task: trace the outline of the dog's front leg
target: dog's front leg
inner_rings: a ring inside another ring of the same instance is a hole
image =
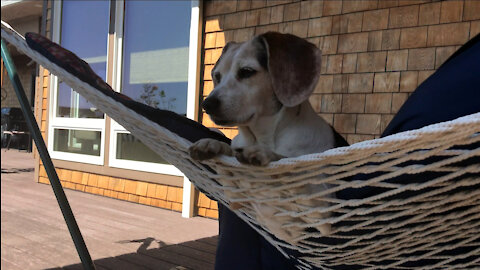
[[[205,139],[201,139],[193,144],[193,145],[189,147],[189,153],[191,157],[195,160],[204,160],[212,158],[221,155],[225,155],[232,156],[233,152],[231,148],[227,143],[212,139],[207,138]]]
[[[279,155],[267,148],[262,146],[256,145],[247,146],[242,148],[235,148],[235,157],[242,163],[258,166],[267,166],[270,162],[279,160],[283,158],[283,156]]]

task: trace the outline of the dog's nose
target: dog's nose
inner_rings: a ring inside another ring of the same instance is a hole
[[[203,109],[205,110],[207,114],[211,114],[216,112],[218,109],[220,105],[220,100],[216,97],[212,96],[205,99],[202,104]]]

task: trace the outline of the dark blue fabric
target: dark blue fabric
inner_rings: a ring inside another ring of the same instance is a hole
[[[242,221],[239,217],[222,204],[219,204],[219,238],[216,257],[215,269],[220,270],[242,270],[246,269],[253,270],[269,270],[286,269],[284,270],[296,269],[293,265],[297,262],[293,259],[288,259],[279,252],[268,242],[246,223]]]

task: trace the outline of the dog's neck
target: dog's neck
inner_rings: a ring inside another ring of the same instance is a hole
[[[275,138],[278,133],[278,128],[280,124],[285,117],[289,108],[282,107],[278,112],[272,115],[256,117],[252,122],[245,126],[239,126],[239,134],[244,137],[246,145],[258,144],[269,148],[270,149],[275,149]]]
[[[258,144],[268,148],[277,153],[286,156],[295,155],[295,149],[304,149],[297,146],[302,143],[304,136],[318,136],[327,137],[331,130],[327,123],[316,114],[308,100],[303,103],[294,107],[282,107],[275,115],[258,117],[246,126],[239,126],[239,133],[234,139],[232,143],[232,148],[241,148],[247,146]],[[324,150],[327,145],[312,145],[311,147],[316,151]],[[318,134],[312,134],[312,127],[315,127],[313,133],[320,133]],[[285,141],[291,142],[287,145],[285,143]]]

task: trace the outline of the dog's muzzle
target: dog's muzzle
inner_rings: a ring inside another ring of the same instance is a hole
[[[211,97],[207,97],[202,103],[202,106],[206,113],[210,115],[214,115],[219,112],[218,111],[220,107],[220,100],[214,96],[209,96]]]

